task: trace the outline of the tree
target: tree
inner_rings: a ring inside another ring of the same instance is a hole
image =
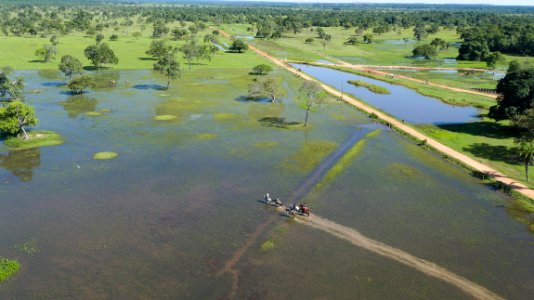
[[[310,37],[306,39],[305,42],[305,43],[309,44],[314,42],[314,38]]]
[[[356,45],[358,42],[358,38],[354,36],[350,36],[352,37],[349,37],[345,43],[345,44],[350,45]]]
[[[429,44],[425,44],[427,45],[422,45],[415,48],[412,52],[414,57],[423,57],[427,59],[431,59],[437,56],[437,52],[436,48]]]
[[[449,46],[449,44],[444,40],[440,38],[436,38],[429,44],[431,45],[436,48],[436,49],[440,51],[448,48]]]
[[[112,49],[105,43],[93,45],[87,47],[84,51],[86,58],[90,60],[97,69],[101,64],[117,64],[119,60],[115,55]]]
[[[495,69],[498,63],[501,63],[506,61],[505,57],[503,56],[501,52],[497,51],[493,52],[491,52],[485,59],[487,67],[492,68],[490,69]]]
[[[268,77],[266,78],[262,78],[249,85],[249,96],[253,98],[262,98],[267,97],[271,99],[271,102],[276,102],[277,98],[282,95],[281,94],[278,81],[272,77]]]
[[[42,57],[45,62],[50,62],[50,60],[55,59],[56,53],[57,55],[57,50],[55,46],[51,45],[45,45],[41,48],[40,48],[35,51],[35,55],[38,56]]]
[[[365,34],[363,37],[363,39],[364,43],[368,43],[369,44],[373,43],[374,38],[373,35],[369,34]]]
[[[131,35],[136,39],[138,39],[142,36],[141,32],[135,32]]]
[[[22,91],[24,83],[23,79],[19,77],[14,79],[10,78],[9,75],[13,70],[9,67],[5,67],[0,70],[0,101],[11,101],[22,97]]]
[[[488,46],[486,42],[471,41],[473,42],[466,42],[461,45],[459,49],[459,54],[457,58],[459,60],[484,61],[488,55],[489,55],[490,51]]]
[[[119,38],[117,34],[112,34],[109,38],[110,41],[117,41]]]
[[[518,116],[527,110],[534,107],[534,67],[529,65],[523,66],[516,61],[512,61],[509,66],[506,76],[497,83],[497,92],[502,95],[498,99],[497,105],[491,107],[488,116],[495,120],[512,119]]]
[[[0,108],[0,133],[8,135],[17,135],[21,132],[24,136],[24,140],[28,138],[28,135],[24,127],[27,126],[33,126],[38,123],[38,119],[36,118],[34,109],[22,102],[18,101],[13,101],[4,108]]]
[[[414,37],[419,41],[426,38],[428,36],[428,32],[426,28],[423,26],[419,25],[415,27],[413,31],[414,31]]]
[[[104,40],[105,36],[102,34],[98,34],[95,39],[96,43],[99,44],[103,41],[101,40]]]
[[[529,181],[528,173],[528,169],[531,162],[534,161],[534,141],[532,140],[525,139],[521,139],[516,142],[518,145],[518,155],[524,160],[526,181]]]
[[[159,38],[168,33],[171,30],[167,27],[166,27],[164,22],[162,21],[158,21],[154,23],[154,24],[152,36],[154,38]]]
[[[252,68],[252,74],[257,75],[266,75],[273,70],[271,66],[265,64],[261,64]]]
[[[55,47],[56,46],[59,44],[59,40],[56,35],[52,35],[50,39],[51,44]]]
[[[304,94],[304,100],[301,101],[306,111],[304,126],[306,127],[308,122],[309,113],[320,105],[321,105],[324,99],[324,92],[321,86],[316,81],[306,80],[302,85],[299,91]]]
[[[70,55],[65,55],[61,57],[61,61],[58,67],[60,71],[64,73],[64,75],[70,78],[75,74],[81,74],[83,69],[83,66],[81,62],[76,58]]]
[[[186,29],[176,28],[174,29],[173,29],[171,33],[173,37],[174,40],[181,40],[185,37],[187,36],[188,32]]]
[[[324,37],[324,38],[321,43],[322,43],[323,47],[324,56],[326,56],[326,46],[329,42],[330,40],[331,42],[331,35],[327,34]]]
[[[168,52],[173,50],[172,46],[167,45],[165,41],[166,40],[153,40],[150,45],[149,50],[146,51],[145,54],[150,55],[155,58],[159,58],[165,55]]]
[[[67,86],[73,93],[80,94],[84,92],[82,91],[88,87],[92,87],[94,84],[93,78],[89,76],[84,75],[70,80]]]
[[[153,69],[163,74],[167,79],[167,84],[166,89],[169,89],[170,81],[171,79],[175,79],[181,77],[181,71],[180,64],[176,61],[175,53],[171,51],[172,52],[168,52],[159,59],[158,62],[153,65]]]
[[[242,40],[241,39],[238,39],[234,40],[230,48],[230,51],[241,53],[247,50],[248,49],[248,45]]]

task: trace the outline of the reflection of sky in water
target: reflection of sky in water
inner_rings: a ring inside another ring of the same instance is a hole
[[[306,73],[340,90],[353,95],[374,106],[400,119],[417,124],[432,124],[459,123],[477,120],[478,110],[474,107],[463,107],[446,104],[434,98],[424,96],[408,88],[391,84],[361,76],[328,68],[305,65],[299,65],[295,64],[294,66],[301,69]],[[365,88],[355,86],[347,83],[350,80],[362,80],[380,86],[387,88],[391,93],[386,95],[374,93]]]

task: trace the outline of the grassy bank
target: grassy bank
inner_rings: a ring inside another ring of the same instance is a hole
[[[2,282],[8,279],[14,275],[18,272],[20,268],[20,264],[15,260],[11,260],[3,258],[0,257],[0,282]]]
[[[382,94],[390,94],[390,92],[387,88],[376,85],[360,80],[349,80],[348,83],[360,87],[364,87],[371,91],[375,93]]]
[[[483,109],[487,109],[496,104],[496,100],[489,97],[446,90],[441,88],[400,78],[392,78],[376,74],[343,67],[333,66],[326,66],[330,68],[363,76],[390,83],[404,86],[413,89],[423,95],[436,98],[446,103],[463,106],[474,106]],[[311,65],[318,65],[313,63],[308,63]],[[325,65],[320,65],[321,67],[325,67]]]
[[[48,146],[58,145],[63,143],[62,137],[57,133],[50,131],[36,130],[28,133],[28,139],[24,139],[19,137],[12,137],[5,140],[4,144],[9,147],[10,150],[20,150]]]

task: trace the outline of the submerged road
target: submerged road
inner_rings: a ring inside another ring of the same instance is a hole
[[[253,51],[269,60],[278,66],[306,80],[314,81],[320,84],[323,89],[332,95],[341,99],[351,105],[369,114],[374,114],[380,119],[395,127],[405,133],[418,140],[425,141],[427,145],[474,170],[484,174],[503,184],[508,186],[527,198],[534,200],[534,190],[529,188],[525,185],[482,163],[468,156],[445,145],[418,131],[406,124],[382,112],[351,96],[344,94],[333,88],[292,67],[279,59],[274,57],[254,46],[249,44],[249,48]],[[230,34],[220,29],[218,29],[221,34],[230,38]]]

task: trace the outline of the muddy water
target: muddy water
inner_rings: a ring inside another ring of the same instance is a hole
[[[150,71],[127,71],[105,76],[118,81],[117,88],[102,87],[75,99],[63,93],[57,75],[23,71],[28,90],[43,89],[41,94],[27,94],[27,102],[35,106],[43,128],[62,133],[66,144],[27,152],[2,151],[0,162],[0,256],[18,259],[22,265],[20,273],[11,280],[0,285],[0,299],[111,299],[161,298],[215,299],[227,297],[232,285],[231,274],[216,275],[264,221],[276,214],[256,201],[266,191],[286,199],[309,177],[309,172],[284,166],[291,161],[303,169],[308,160],[299,160],[294,153],[313,158],[306,145],[342,145],[370,120],[344,104],[332,103],[311,114],[311,129],[284,129],[257,122],[264,117],[281,117],[288,121],[302,121],[305,113],[286,98],[279,104],[235,101],[246,92],[247,86],[240,76],[223,71],[209,75],[210,88],[198,89],[198,83],[185,77],[168,92],[155,89],[159,82]],[[516,222],[494,206],[506,202],[508,198],[487,188],[457,168],[420,149],[392,132],[384,131],[368,141],[363,150],[327,184],[302,196],[317,213],[340,224],[356,229],[369,237],[436,263],[505,297],[525,298],[532,293],[533,238],[521,223]],[[461,298],[467,295],[454,287],[398,263],[376,255],[320,231],[297,224],[277,215],[277,220],[244,254],[234,267],[241,274],[236,297],[277,298],[429,298]],[[120,157],[107,161],[93,161],[92,154],[100,151],[115,151]],[[152,121],[153,113],[177,115],[176,120],[165,122]],[[296,98],[299,83],[288,76],[284,85],[294,90],[286,94]],[[28,253],[15,246],[30,242],[38,252]],[[86,112],[103,110],[102,117],[88,117]],[[296,294],[292,289],[296,280],[303,289]],[[265,240],[273,240],[273,247],[262,246]]]

